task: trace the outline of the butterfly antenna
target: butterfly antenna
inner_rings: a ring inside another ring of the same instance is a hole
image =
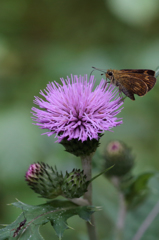
[[[90,80],[90,79],[94,70],[92,70],[89,77],[89,82]]]
[[[93,71],[97,70],[103,72],[101,75],[104,75],[106,72],[104,70],[96,68],[97,67],[92,67],[93,69],[90,74],[89,80],[90,82],[90,78],[93,72]]]
[[[106,71],[103,70],[95,67],[91,67],[95,70],[92,71],[97,70],[104,73],[105,75]],[[103,75],[103,74],[102,73],[102,75]]]

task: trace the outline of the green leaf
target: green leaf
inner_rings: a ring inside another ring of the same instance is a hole
[[[125,196],[125,198],[128,204],[128,207],[134,207],[138,205],[140,203],[144,201],[147,196],[149,192],[148,183],[148,182],[152,176],[154,176],[155,173],[153,172],[149,172],[151,173],[143,173],[140,175],[130,180],[129,184],[123,189]]]
[[[89,182],[92,182],[93,181],[101,175],[105,173],[114,167],[114,165],[110,166],[112,167],[107,168],[103,171],[98,174],[92,178]]]
[[[36,206],[28,205],[23,203],[19,201],[11,204],[12,205],[22,209],[23,212],[14,222],[2,229],[0,229],[0,240],[5,240],[6,238],[10,239],[14,239],[27,240],[25,239],[34,240],[43,240],[43,237],[40,235],[39,230],[40,225],[43,225],[50,222],[54,229],[59,239],[61,239],[65,230],[70,228],[67,223],[67,219],[75,215],[77,215],[84,220],[90,222],[91,214],[98,210],[98,207],[86,206],[80,206],[68,201],[57,200],[53,200],[44,204]],[[20,225],[25,218],[26,220],[25,225],[20,228],[16,237],[13,238],[13,234]]]
[[[153,190],[146,199],[140,206],[140,207],[129,211],[127,215],[125,230],[125,239],[132,239],[136,233],[139,229],[141,225],[149,215],[154,207],[157,203],[159,198],[159,194],[158,187],[159,181],[157,173],[156,175],[152,180],[151,179],[150,186]],[[147,222],[151,223],[147,228],[141,239],[142,240],[158,240],[159,230],[158,226],[159,220],[159,213],[153,220],[153,222],[151,222],[152,218],[151,219],[149,218],[150,221]]]

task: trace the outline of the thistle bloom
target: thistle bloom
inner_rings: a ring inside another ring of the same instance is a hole
[[[99,135],[105,131],[109,131],[114,127],[121,124],[123,121],[115,116],[121,111],[121,105],[124,103],[122,102],[117,89],[115,91],[115,86],[105,84],[106,80],[102,79],[98,86],[93,90],[94,85],[95,81],[94,76],[91,76],[89,80],[87,80],[87,75],[83,76],[71,75],[71,78],[67,77],[67,79],[60,78],[62,85],[56,82],[52,82],[47,85],[46,90],[39,92],[45,99],[35,97],[34,103],[40,107],[41,109],[33,107],[32,110],[34,115],[33,120],[37,122],[36,124],[42,129],[47,129],[50,131],[43,134],[50,136],[55,133],[59,143],[66,138],[69,141],[73,139],[83,142],[87,140],[99,139]]]

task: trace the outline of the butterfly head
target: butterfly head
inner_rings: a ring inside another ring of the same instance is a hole
[[[108,78],[111,82],[114,78],[113,70],[107,70],[106,74],[106,78]]]

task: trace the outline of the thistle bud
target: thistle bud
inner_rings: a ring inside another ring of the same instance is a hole
[[[87,193],[87,188],[89,184],[89,181],[86,180],[86,176],[83,171],[82,169],[82,171],[79,169],[73,169],[73,171],[69,173],[67,171],[64,179],[64,184],[62,186],[63,196],[65,196],[67,198],[78,198],[82,196],[86,191]]]
[[[115,166],[107,172],[106,175],[109,176],[116,176],[120,177],[123,176],[129,172],[132,168],[134,164],[134,157],[131,152],[131,148],[127,147],[123,142],[119,141],[112,141],[107,145],[106,150],[104,154],[105,162],[106,160],[105,167],[105,168],[109,168],[113,165]]]
[[[47,164],[43,163],[35,163],[31,165],[30,166],[25,176],[26,180],[28,184],[35,192],[40,194],[41,196],[42,197],[50,199],[52,199],[60,195],[61,195],[61,186],[63,182],[63,177],[62,173],[58,173],[56,167],[54,169]]]
[[[73,154],[78,157],[78,156],[82,157],[83,156],[88,156],[96,151],[96,150],[100,143],[99,142],[100,138],[104,135],[102,134],[98,134],[98,139],[94,139],[94,138],[90,140],[89,138],[85,141],[81,142],[83,141],[76,139],[72,139],[68,141],[67,138],[64,138],[60,143],[64,146],[66,151],[72,154]]]

